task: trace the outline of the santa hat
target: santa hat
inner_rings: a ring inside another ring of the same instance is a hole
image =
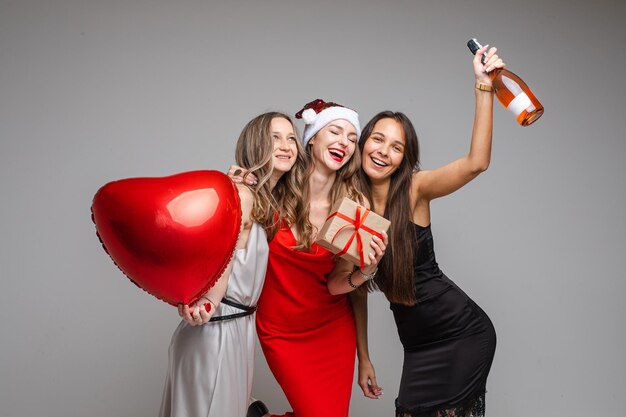
[[[361,130],[357,112],[353,110],[333,102],[325,102],[319,98],[306,104],[295,116],[298,119],[302,119],[305,124],[303,139],[305,145],[320,130],[329,123],[335,120],[343,119],[351,123],[356,128],[357,138],[360,137]]]

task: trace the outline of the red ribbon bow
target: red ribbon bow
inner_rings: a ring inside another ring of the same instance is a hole
[[[341,251],[336,255],[339,256],[345,255],[350,247],[355,237],[357,241],[357,248],[360,259],[360,267],[364,268],[363,246],[359,230],[364,230],[369,233],[382,239],[382,234],[365,225],[364,222],[371,211],[365,207],[363,215],[361,218],[361,208],[363,207],[357,205],[356,210],[356,218],[352,219],[340,212],[336,212],[330,215],[326,220],[328,220],[336,216],[350,223],[342,227],[336,232],[331,241],[332,244],[336,237],[345,229],[349,227],[354,227],[354,231]]]

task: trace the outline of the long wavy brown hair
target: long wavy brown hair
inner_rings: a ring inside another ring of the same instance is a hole
[[[386,118],[394,120],[402,125],[406,141],[403,160],[398,168],[390,177],[390,185],[384,210],[384,217],[390,220],[389,241],[385,255],[381,260],[374,282],[377,287],[384,293],[390,302],[407,305],[415,305],[416,299],[413,271],[414,250],[417,250],[412,223],[412,208],[410,202],[410,195],[412,176],[414,172],[419,170],[419,146],[417,134],[413,125],[406,115],[400,112],[383,111],[374,116],[364,128],[359,143],[359,149],[361,153],[377,122]],[[361,169],[359,174],[363,194],[372,202],[372,193],[371,180]],[[370,284],[370,290],[375,287]]]
[[[301,190],[305,188],[305,178],[307,174],[308,161],[295,127],[290,117],[284,113],[276,112],[267,112],[252,119],[243,129],[237,142],[235,154],[237,164],[247,171],[245,175],[254,174],[258,180],[257,186],[250,188],[254,195],[254,200],[251,214],[251,218],[265,227],[268,235],[268,240],[272,238],[283,220],[290,224],[297,222],[297,215],[298,205],[301,200]],[[270,180],[273,170],[273,160],[274,140],[271,134],[271,123],[274,118],[283,118],[290,122],[296,135],[296,141],[298,153],[295,164],[288,173],[284,173],[271,191],[270,187]]]
[[[361,155],[357,148],[349,161],[336,172],[336,176],[330,192],[329,199],[332,207],[339,200],[346,196],[358,202],[362,202],[359,179],[358,175],[361,165]],[[318,231],[311,223],[309,219],[310,209],[310,194],[308,185],[308,181],[314,170],[313,163],[310,163],[305,180],[305,185],[301,191],[301,196],[298,207],[296,221],[290,224],[294,226],[298,237],[296,249],[301,250],[310,250]],[[305,150],[308,161],[312,161],[311,150],[313,146],[310,141]]]

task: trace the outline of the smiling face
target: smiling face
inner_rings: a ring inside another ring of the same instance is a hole
[[[282,174],[287,172],[294,166],[298,154],[297,139],[293,126],[291,122],[282,117],[276,117],[271,120],[270,129],[270,134],[273,140],[273,145],[272,160],[274,173],[278,173]]]
[[[384,118],[375,123],[374,127],[369,135],[365,140],[362,152],[362,168],[369,178],[373,181],[387,179],[396,171],[403,161],[406,144],[406,138],[403,126],[400,122],[390,118]]]
[[[355,127],[349,121],[342,119],[337,119],[329,123],[317,132],[314,137],[310,139],[309,144],[311,147],[311,155],[316,166],[323,166],[333,171],[337,171],[349,161],[355,151],[357,138],[357,132]]]

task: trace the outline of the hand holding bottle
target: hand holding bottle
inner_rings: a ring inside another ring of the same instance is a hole
[[[492,47],[490,49],[488,44],[479,48],[476,53],[473,60],[474,71],[477,85],[481,85],[492,86],[492,79],[489,75],[490,72],[496,69],[500,69],[506,66],[500,57],[496,53],[498,48]]]
[[[474,62],[474,67],[477,78],[477,88],[487,91],[489,87],[481,88],[479,84],[492,86],[498,99],[503,106],[514,114],[519,124],[523,126],[527,126],[533,123],[540,118],[544,111],[544,108],[521,78],[504,68],[497,65],[498,59],[494,60],[496,49],[492,48],[487,51],[487,48],[481,46],[476,39],[471,39],[467,44],[471,52],[475,55]],[[486,71],[479,81],[479,77],[477,71],[481,63]],[[485,76],[489,78],[491,82],[488,82]]]

